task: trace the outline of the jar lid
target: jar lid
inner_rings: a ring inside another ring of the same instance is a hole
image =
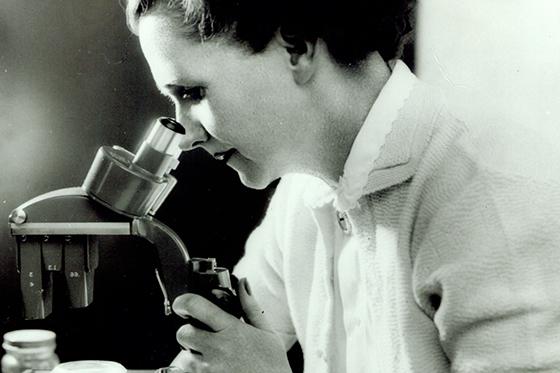
[[[15,330],[4,334],[4,341],[6,345],[21,348],[34,348],[50,346],[54,347],[55,345],[56,334],[52,331],[39,329],[22,329],[20,330]]]
[[[80,361],[73,361],[60,364],[55,367],[52,373],[69,373],[73,372],[90,373],[126,373],[127,369],[122,365],[116,362],[111,361],[97,360],[84,360]]]

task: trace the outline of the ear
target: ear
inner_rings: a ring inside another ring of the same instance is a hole
[[[286,51],[286,61],[290,68],[295,81],[297,84],[302,85],[310,81],[315,72],[316,66],[316,60],[315,55],[316,43],[314,42],[307,41],[301,37],[287,34],[279,30],[276,35],[276,38],[279,43]]]

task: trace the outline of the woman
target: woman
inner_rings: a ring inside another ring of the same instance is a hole
[[[560,370],[560,299],[559,284],[560,170],[550,159],[560,156],[554,145],[548,146],[538,135],[513,124],[463,123],[448,113],[440,95],[417,79],[402,61],[394,61],[408,26],[409,6],[406,1],[302,1],[130,0],[127,8],[128,22],[137,34],[157,86],[176,106],[176,118],[188,129],[182,145],[185,150],[201,147],[236,170],[245,186],[261,188],[282,177],[265,219],[252,235],[235,273],[244,277],[239,290],[248,323],[237,320],[202,298],[188,293],[174,301],[174,312],[203,321],[209,331],[185,324],[176,335],[183,348],[200,354],[181,353],[173,364],[209,372],[290,372],[285,352],[297,339],[303,347],[306,372],[515,372]]]

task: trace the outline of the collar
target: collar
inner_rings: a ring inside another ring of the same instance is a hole
[[[365,194],[371,192],[370,178],[375,170],[383,170],[407,163],[410,159],[410,151],[414,128],[397,128],[399,115],[411,93],[417,80],[404,63],[397,59],[390,77],[372,106],[363,124],[354,141],[344,167],[343,174],[334,188],[321,181],[307,188],[304,197],[307,205],[313,208],[320,207],[331,202],[338,211],[347,211],[358,206],[358,199]],[[403,143],[403,136],[407,142]]]

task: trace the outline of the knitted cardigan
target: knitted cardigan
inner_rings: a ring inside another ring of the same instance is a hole
[[[363,325],[373,336],[374,342],[367,349],[372,372],[560,372],[560,149],[553,141],[519,125],[497,121],[462,122],[449,115],[442,99],[427,85],[417,82],[394,124],[375,163],[359,205],[347,212],[351,238],[359,253],[359,270],[368,289],[368,321]],[[236,268],[237,275],[247,277],[254,293],[288,347],[298,339],[304,352],[305,373],[332,373],[337,352],[333,332],[333,254],[326,242],[332,230],[339,229],[335,218],[337,212],[331,203],[315,205],[308,203],[309,197],[330,189],[322,181],[307,175],[289,175],[281,181],[263,221],[248,240],[245,255]]]

